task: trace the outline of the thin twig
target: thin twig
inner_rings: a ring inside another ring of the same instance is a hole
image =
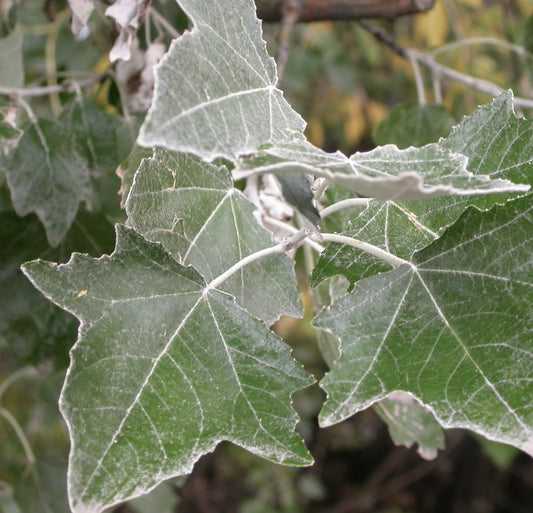
[[[373,36],[377,40],[385,44],[390,48],[397,54],[402,57],[409,59],[409,56],[407,50],[400,46],[393,37],[393,36],[388,33],[380,28],[373,25],[365,20],[360,20],[359,24]]]
[[[504,89],[491,82],[468,75],[438,63],[434,60],[433,56],[413,50],[412,53],[419,63],[425,66],[438,76],[444,76],[448,78],[461,83],[469,87],[474,90],[481,92],[493,97],[497,97],[504,92]],[[514,103],[517,108],[526,108],[533,109],[533,99],[514,97]]]
[[[74,80],[66,80],[59,84],[50,86],[33,86],[22,88],[18,88],[0,87],[0,95],[7,95],[17,97],[33,97],[49,95],[49,94],[66,92],[69,93],[75,92]],[[95,74],[84,80],[76,81],[78,86],[82,88],[93,84],[99,81],[104,76],[108,73]]]
[[[320,211],[320,215],[322,219],[334,213],[346,208],[361,207],[366,207],[372,199],[369,198],[351,198],[339,201],[325,208]]]
[[[3,407],[0,407],[0,415],[4,417],[11,426],[15,432],[24,450],[27,459],[29,464],[32,465],[34,464],[36,460],[30,444],[24,432],[21,427],[17,421],[9,411]]]
[[[436,104],[441,104],[442,102],[442,85],[440,79],[440,78],[436,73],[432,73],[432,80],[433,90],[434,100]]]
[[[379,28],[365,21],[359,21],[360,25],[367,30],[379,41],[387,45],[397,54],[407,59],[414,60],[429,69],[437,78],[445,77],[463,84],[474,90],[487,94],[493,97],[499,96],[505,90],[495,84],[482,79],[476,78],[448,67],[436,62],[434,58],[434,53],[426,53],[415,50],[408,50],[400,46],[391,35]],[[526,108],[533,109],[533,99],[518,97],[514,97],[514,105],[518,108]]]
[[[300,0],[285,0],[282,7],[282,16],[280,30],[278,37],[278,46],[276,54],[276,59],[278,78],[277,85],[279,88],[288,59],[290,41],[292,32],[300,14],[301,6]]]
[[[521,56],[529,59],[533,59],[533,55],[523,47],[511,43],[507,41],[495,38],[483,37],[478,37],[474,38],[468,38],[443,45],[429,52],[428,53],[434,56],[456,49],[474,45],[483,45],[483,44],[502,47],[503,48],[516,53]]]
[[[24,377],[37,377],[37,370],[33,367],[24,367],[11,374],[4,380],[0,386],[0,402],[3,396],[8,388],[16,381]]]
[[[57,69],[56,58],[56,51],[57,41],[61,26],[68,18],[70,14],[70,9],[66,9],[58,14],[52,25],[53,28],[48,35],[45,45],[45,63],[46,67],[47,83],[50,88],[57,85],[56,73]],[[53,92],[49,94],[52,110],[56,118],[60,114],[62,107],[58,92]]]
[[[415,79],[419,105],[426,105],[426,99],[424,85],[422,75],[418,61],[414,57],[410,52],[408,52],[409,58],[409,62],[410,60],[412,66]]]
[[[299,229],[288,223],[281,221],[270,216],[263,216],[263,220],[265,224],[266,224],[285,231],[293,235],[299,232]],[[325,249],[323,246],[308,237],[309,238],[304,239],[303,243],[313,249],[319,253],[323,252]]]
[[[151,6],[148,9],[148,13],[153,17],[155,21],[166,29],[173,39],[179,38],[181,34],[156,10]]]
[[[280,244],[257,251],[240,260],[226,271],[210,282],[204,289],[204,295],[210,290],[214,289],[244,267],[255,261],[268,256],[278,254],[282,254],[300,245],[309,234],[308,229],[300,229],[294,236],[284,239]]]

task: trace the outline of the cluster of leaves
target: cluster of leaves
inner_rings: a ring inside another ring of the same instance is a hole
[[[350,156],[325,153],[303,137],[305,124],[277,88],[276,67],[266,50],[252,0],[178,0],[194,27],[174,41],[157,67],[154,98],[134,148],[136,121],[107,115],[79,92],[71,98],[54,121],[37,118],[23,100],[2,103],[1,135],[5,150],[0,158],[2,189],[10,194],[1,203],[2,257],[0,333],[18,359],[39,364],[48,355],[63,357],[75,338],[75,315],[80,323],[59,402],[71,438],[67,489],[72,512],[95,512],[147,492],[164,480],[190,472],[197,459],[225,439],[273,462],[296,466],[311,465],[312,458],[294,427],[298,421],[290,396],[314,381],[269,327],[283,315],[300,316],[301,307],[293,263],[284,253],[302,243],[321,251],[310,278],[318,300],[328,306],[314,321],[329,371],[319,385],[328,393],[319,418],[321,426],[331,425],[375,404],[397,443],[419,444],[421,454],[431,457],[444,442],[440,427],[463,427],[533,454],[533,429],[531,328],[533,319],[532,196],[527,194],[533,180],[533,123],[515,117],[510,91],[471,115],[437,143],[402,149],[390,144]],[[294,212],[293,223],[277,218],[264,200],[270,174],[279,181],[277,201]],[[114,52],[131,52],[140,12],[124,21]],[[406,117],[397,111],[382,125],[379,136],[386,142]],[[119,163],[126,218],[117,207],[118,178],[113,174]],[[87,23],[77,2],[72,2],[77,32]],[[262,223],[289,235],[277,245]],[[431,109],[416,107],[413,120],[431,118]],[[26,278],[61,310],[54,307],[32,289]],[[245,195],[233,183],[246,178]],[[318,179],[314,196],[307,177]]]

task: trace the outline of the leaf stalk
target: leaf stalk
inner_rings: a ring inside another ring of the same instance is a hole
[[[398,267],[405,264],[412,265],[409,261],[403,259],[374,245],[349,237],[342,235],[330,233],[322,233],[321,235],[323,242],[333,242],[351,246],[366,252],[388,263],[394,267]]]
[[[282,242],[277,245],[260,250],[247,256],[239,261],[223,273],[209,283],[208,283],[203,292],[204,296],[211,290],[216,288],[225,281],[244,267],[255,261],[270,255],[286,253],[288,251],[300,245],[308,236],[310,232],[307,228],[301,228],[294,236],[284,238]]]

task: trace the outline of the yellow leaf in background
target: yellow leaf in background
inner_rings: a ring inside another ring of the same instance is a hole
[[[434,7],[426,14],[422,14],[415,17],[414,30],[415,39],[424,43],[430,47],[436,47],[445,43],[449,29],[449,25],[448,12],[442,0],[437,0]]]
[[[463,5],[475,8],[479,8],[483,7],[483,0],[460,0],[460,2],[459,3]]]
[[[102,83],[98,83],[93,86],[93,97],[96,104],[109,115],[118,115],[118,109],[109,103],[109,91],[113,81],[109,78]],[[93,73],[103,73],[108,70],[111,66],[108,52],[99,59],[92,69]]]
[[[367,100],[365,103],[365,114],[370,126],[370,131],[374,131],[377,126],[378,126],[388,113],[388,107],[383,103],[372,100]]]
[[[109,59],[109,53],[105,53],[105,54],[101,56],[91,70],[95,73],[103,73],[108,70],[111,66],[111,62]]]
[[[112,80],[109,78],[105,79],[103,83],[96,84],[93,89],[93,95],[95,104],[99,107],[107,114],[111,116],[119,114],[118,109],[109,102],[109,92],[112,85]]]
[[[314,145],[320,148],[323,147],[325,140],[325,133],[323,125],[320,119],[312,118],[308,123],[305,134],[309,141]]]

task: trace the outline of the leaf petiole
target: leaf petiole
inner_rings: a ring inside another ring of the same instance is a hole
[[[372,199],[369,198],[351,198],[339,201],[328,206],[321,210],[320,213],[322,219],[336,212],[346,208],[359,207],[366,207]]]
[[[400,258],[378,247],[368,243],[349,237],[337,234],[327,233],[322,233],[321,236],[323,242],[333,242],[351,246],[366,252],[390,264],[394,267],[398,267],[405,264],[412,265],[409,261]]]
[[[248,264],[265,257],[271,255],[284,253],[300,245],[310,233],[307,228],[302,228],[294,236],[284,238],[282,242],[277,245],[260,250],[249,255],[236,263],[223,273],[209,283],[208,283],[203,292],[204,296],[210,290],[214,289]]]
[[[290,224],[284,222],[274,218],[266,215],[262,217],[264,223],[267,225],[284,230],[292,234],[295,234],[299,232],[299,229]],[[306,238],[303,242],[313,249],[319,253],[323,252],[325,249],[324,247],[310,238]]]

